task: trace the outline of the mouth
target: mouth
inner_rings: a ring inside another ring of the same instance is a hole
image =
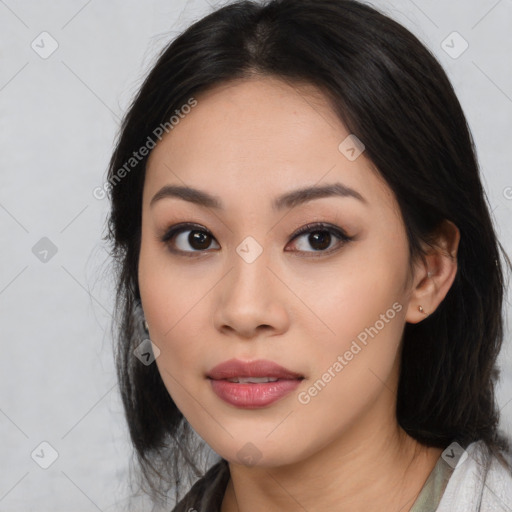
[[[250,409],[264,407],[284,397],[297,387],[305,377],[298,373],[287,369],[271,361],[261,360],[246,362],[236,359],[232,359],[214,367],[207,375],[214,393],[224,401],[236,407]]]

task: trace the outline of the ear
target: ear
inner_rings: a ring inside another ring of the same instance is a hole
[[[447,294],[455,278],[457,271],[457,254],[460,238],[460,232],[456,225],[445,218],[436,231],[434,247],[428,246],[428,252],[424,259],[416,264],[410,299],[406,316],[406,321],[410,323],[418,323],[436,310]],[[423,312],[419,311],[419,306],[423,307]]]

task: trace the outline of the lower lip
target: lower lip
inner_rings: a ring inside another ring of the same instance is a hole
[[[289,380],[284,379],[273,382],[263,383],[236,383],[225,380],[216,380],[210,379],[212,388],[219,398],[230,404],[240,408],[245,408],[250,409],[264,407],[282,398],[295,389],[300,384],[301,380],[297,379]]]

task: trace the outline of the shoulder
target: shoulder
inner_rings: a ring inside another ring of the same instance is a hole
[[[465,453],[460,459],[449,480],[436,512],[488,512],[508,510],[512,510],[512,454],[509,452],[494,454],[483,441],[476,441],[467,446]]]
[[[219,512],[220,508],[227,484],[230,476],[228,462],[224,459],[222,459],[212,466],[192,487],[179,503],[173,508],[172,512]]]

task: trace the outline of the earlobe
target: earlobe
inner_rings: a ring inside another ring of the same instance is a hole
[[[430,315],[435,310],[434,301],[433,299],[436,293],[436,285],[434,281],[435,276],[435,272],[431,270],[424,271],[424,269],[429,269],[433,264],[427,255],[427,261],[422,268],[423,269],[422,274],[417,274],[419,281],[416,285],[411,294],[409,305],[406,317],[406,321],[410,323],[418,323]]]
[[[406,319],[410,323],[418,323],[433,313],[444,299],[454,281],[457,271],[457,253],[460,240],[460,232],[456,225],[450,221],[445,219],[438,228],[435,242],[423,259],[421,264],[417,266],[414,283],[416,283],[412,289]]]

